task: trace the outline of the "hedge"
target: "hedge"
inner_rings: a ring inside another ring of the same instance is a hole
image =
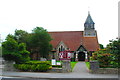
[[[52,67],[62,68],[62,65],[52,65]]]
[[[27,71],[38,72],[45,72],[53,67],[49,64],[51,63],[47,61],[28,61],[30,62],[26,62],[25,64],[14,64],[14,67],[19,70],[23,71]]]

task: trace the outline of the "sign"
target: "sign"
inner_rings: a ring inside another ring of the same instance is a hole
[[[59,62],[57,62],[57,65],[61,65],[61,63]]]
[[[61,51],[59,54],[59,59],[62,60],[70,60],[71,58],[71,52],[69,51]]]
[[[52,59],[52,65],[56,65],[56,59]]]

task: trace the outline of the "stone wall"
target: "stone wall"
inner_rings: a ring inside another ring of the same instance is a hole
[[[118,68],[99,68],[99,63],[96,61],[90,61],[90,67],[89,72],[95,74],[118,74]]]
[[[118,68],[100,68],[96,70],[89,70],[90,73],[97,74],[118,74]]]
[[[63,73],[62,68],[52,68],[52,69],[47,71],[47,72],[56,73],[62,73],[62,71]]]
[[[4,61],[4,66],[3,71],[18,71],[18,70],[14,68],[14,63],[16,62],[10,61]]]

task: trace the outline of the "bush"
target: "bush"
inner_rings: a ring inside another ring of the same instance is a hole
[[[61,67],[63,66],[61,65],[52,65],[52,67],[62,68]]]
[[[97,53],[92,53],[92,57],[89,58],[92,60],[97,60]]]
[[[102,53],[104,54],[98,54],[98,57],[97,58],[100,64],[100,67],[110,67],[111,65],[110,66],[111,60],[111,54],[107,53]]]
[[[49,61],[30,61],[28,62],[24,63],[26,64],[15,64],[14,66],[15,68],[20,70],[23,71],[27,71],[40,72],[38,71],[42,72],[45,72],[50,69],[51,69],[52,66],[51,66]]]
[[[29,61],[24,64],[46,64],[51,65],[50,61]]]

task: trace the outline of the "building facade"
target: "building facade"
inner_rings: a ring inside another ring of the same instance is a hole
[[[86,20],[84,24],[84,31],[67,31],[53,32],[49,32],[49,33],[51,36],[53,40],[49,43],[51,43],[53,47],[53,50],[51,52],[51,58],[55,58],[55,59],[59,60],[59,52],[61,51],[68,50],[72,52],[72,60],[79,61],[88,61],[90,57],[91,55],[92,57],[92,52],[97,51],[99,49],[99,45],[97,35],[97,31],[95,29],[95,24],[92,19],[90,14],[89,12]]]

